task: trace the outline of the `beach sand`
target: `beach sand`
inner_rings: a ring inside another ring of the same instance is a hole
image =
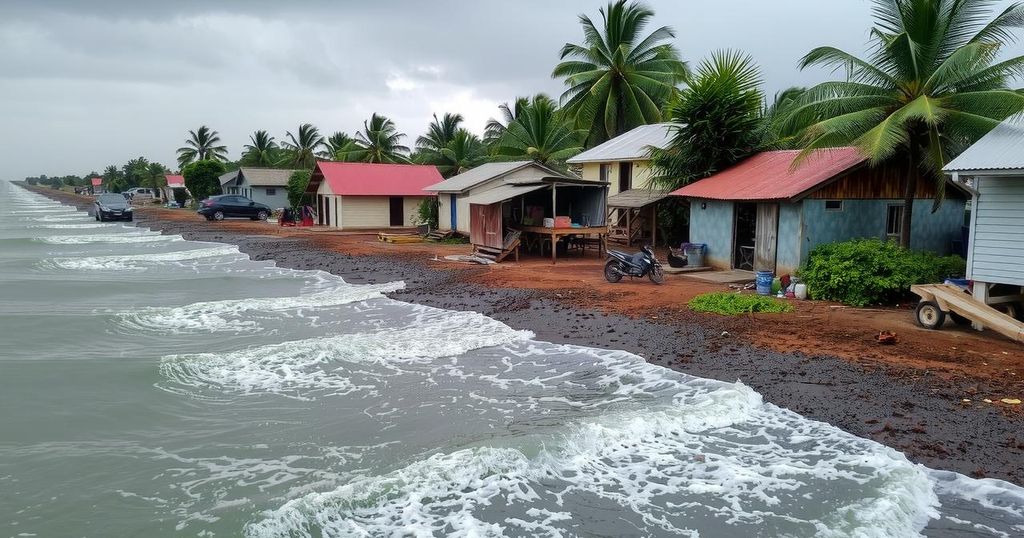
[[[979,477],[999,478],[1024,485],[1024,414],[1019,407],[999,404],[999,398],[1024,396],[1024,347],[999,337],[954,329],[932,332],[914,327],[908,310],[883,309],[858,311],[810,301],[798,306],[795,313],[774,317],[764,315],[730,318],[692,313],[685,308],[686,296],[727,287],[673,277],[662,288],[645,281],[610,285],[600,279],[600,259],[555,265],[523,264],[529,270],[458,266],[432,261],[435,254],[465,253],[466,246],[428,245],[394,245],[381,249],[370,234],[317,234],[248,221],[208,222],[191,211],[142,208],[136,212],[136,224],[194,240],[230,243],[257,260],[275,260],[280,267],[325,270],[354,283],[406,282],[406,289],[389,295],[397,299],[436,307],[480,312],[516,328],[533,331],[541,340],[631,351],[656,364],[701,377],[743,382],[761,393],[767,401],[900,450],[917,463]],[[895,328],[901,336],[898,345],[883,349],[871,340],[879,327]],[[46,189],[37,191],[85,210],[92,203],[88,198]]]

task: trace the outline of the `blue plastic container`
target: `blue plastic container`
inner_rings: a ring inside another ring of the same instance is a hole
[[[756,274],[756,290],[758,294],[766,296],[771,295],[771,291],[772,283],[774,279],[774,275],[772,271],[758,271]]]

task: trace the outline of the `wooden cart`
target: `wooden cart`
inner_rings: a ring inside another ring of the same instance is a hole
[[[915,314],[918,324],[929,329],[940,329],[948,313],[959,323],[971,322],[978,326],[993,330],[1018,342],[1024,342],[1024,323],[974,298],[955,285],[947,284],[912,285],[911,291],[922,298],[916,307]]]

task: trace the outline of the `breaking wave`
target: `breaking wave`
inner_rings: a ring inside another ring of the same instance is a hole
[[[148,232],[138,233],[128,232],[124,233],[105,235],[78,235],[37,237],[38,241],[49,244],[64,245],[98,243],[138,243],[183,241],[182,236],[153,234]]]
[[[43,263],[43,265],[70,270],[98,270],[102,271],[121,270],[137,270],[144,269],[143,264],[148,264],[183,261],[222,256],[241,255],[237,246],[221,246],[161,253],[105,256],[83,257],[66,257],[54,258]]]

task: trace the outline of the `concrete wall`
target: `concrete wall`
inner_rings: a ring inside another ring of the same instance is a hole
[[[718,268],[727,269],[731,268],[731,247],[733,239],[734,215],[734,204],[730,201],[720,201],[695,199],[691,201],[690,218],[690,242],[707,244],[706,259],[705,264]]]
[[[825,211],[825,199],[806,199],[802,202],[804,211],[801,256],[801,263],[806,262],[809,252],[819,244],[859,238],[871,238],[886,239],[886,226],[888,207],[892,205],[902,205],[902,200],[843,200],[842,211]],[[919,199],[914,202],[911,236],[911,248],[915,250],[925,250],[945,255],[951,253],[951,241],[959,237],[964,218],[965,201],[958,199],[946,199],[936,213],[931,213],[933,200]]]
[[[978,194],[973,203],[970,241],[967,272],[968,278],[988,283],[998,283],[1024,286],[1024,177],[999,177],[987,176],[976,178]]]

